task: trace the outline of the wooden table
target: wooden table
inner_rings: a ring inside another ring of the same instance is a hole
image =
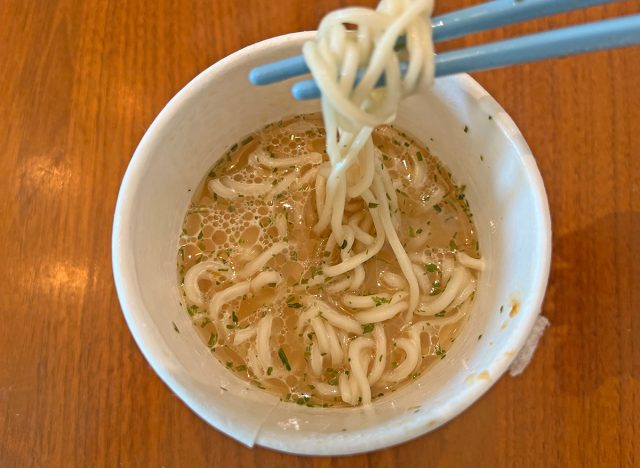
[[[111,222],[119,184],[138,141],[164,104],[196,74],[219,59],[248,44],[283,33],[314,28],[323,14],[348,2],[329,0],[310,2],[287,0],[3,0],[0,9],[0,236],[3,260],[0,277],[0,466],[317,466],[381,467],[386,466],[640,466],[640,454],[640,195],[640,48],[598,53],[476,74],[478,79],[518,123],[536,156],[548,193],[554,226],[553,266],[543,313],[552,321],[529,368],[518,378],[505,377],[467,412],[437,431],[397,447],[351,458],[317,459],[290,456],[260,448],[248,449],[208,426],[171,393],[142,358],[123,320],[113,285],[110,255]],[[439,50],[639,11],[640,3],[629,1],[472,36],[440,46]],[[456,9],[474,3],[467,0],[449,0],[438,11]]]

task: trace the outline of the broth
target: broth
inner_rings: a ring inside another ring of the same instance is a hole
[[[352,370],[348,350],[356,334],[335,327],[335,332],[327,331],[329,341],[335,335],[342,350],[342,361],[337,363],[334,354],[312,355],[321,345],[321,338],[309,324],[298,327],[301,315],[307,310],[310,297],[318,299],[348,318],[356,317],[363,309],[345,306],[345,291],[331,293],[332,286],[350,277],[323,278],[322,268],[340,262],[343,245],[327,246],[328,233],[316,234],[313,229],[318,218],[315,196],[316,187],[313,164],[272,167],[256,164],[253,155],[262,150],[274,160],[319,153],[326,162],[325,137],[321,114],[307,114],[273,123],[232,146],[202,181],[185,216],[178,251],[178,269],[179,283],[184,292],[185,275],[193,265],[212,260],[224,266],[198,281],[198,289],[203,292],[202,305],[185,299],[186,308],[198,331],[216,359],[237,376],[288,401],[307,406],[352,406],[341,399],[339,388],[340,379],[346,380]],[[457,256],[461,251],[471,257],[479,258],[479,247],[464,187],[455,185],[448,170],[416,139],[395,127],[386,125],[375,129],[372,136],[377,157],[391,177],[397,197],[398,237],[419,269],[422,283],[429,286],[424,296],[434,300],[441,296],[452,276]],[[371,370],[377,360],[384,363],[383,377],[371,386],[371,400],[379,398],[420,376],[439,360],[444,359],[467,316],[473,300],[473,294],[454,307],[448,307],[430,316],[413,315],[410,323],[403,312],[382,322],[386,343],[385,351],[368,349],[359,355]],[[401,287],[402,273],[389,244],[385,242],[381,250],[363,264],[366,279],[358,289],[346,291],[351,295],[370,296],[372,310],[390,303]],[[281,274],[281,280],[235,298],[221,305],[219,318],[212,321],[207,309],[211,299],[231,285],[230,274],[240,276],[243,269],[269,248],[283,245],[262,267]],[[401,381],[384,380],[408,357],[400,344],[410,325],[419,322],[425,327],[419,336],[421,352],[418,365]],[[224,175],[231,183],[261,185],[261,194],[226,199],[209,190],[209,184]],[[366,214],[372,207],[360,199],[347,201],[345,214],[353,218],[364,233],[373,236],[374,229]],[[260,319],[270,316],[269,356],[260,358],[256,352]],[[363,323],[361,336],[372,337],[376,332],[373,323]],[[322,372],[313,372],[312,359],[322,360]],[[475,285],[479,273],[470,268],[470,281]],[[355,240],[360,250],[366,249],[361,241]],[[290,182],[287,190],[279,191],[279,187]]]

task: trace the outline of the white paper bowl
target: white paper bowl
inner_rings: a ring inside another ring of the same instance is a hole
[[[203,71],[168,103],[144,135],[126,172],[118,198],[113,229],[113,266],[115,281],[124,316],[139,347],[155,371],[182,400],[213,427],[248,445],[259,445],[291,453],[333,455],[369,451],[404,442],[444,424],[479,398],[505,371],[526,340],[541,307],[549,271],[551,246],[550,219],[543,183],[527,144],[509,116],[471,77],[464,75],[439,80],[430,92],[403,101],[396,124],[422,140],[453,173],[456,181],[467,185],[467,196],[474,214],[482,253],[488,266],[481,278],[473,314],[445,358],[417,381],[375,402],[369,410],[309,408],[282,402],[236,378],[216,361],[196,334],[186,312],[182,309],[176,283],[176,251],[181,224],[193,190],[223,151],[249,133],[283,117],[319,110],[317,102],[298,102],[290,97],[290,82],[261,88],[250,85],[246,77],[253,66],[300,53],[301,43],[313,37],[312,31],[274,38],[243,49]],[[510,314],[512,303],[520,304],[517,314]]]

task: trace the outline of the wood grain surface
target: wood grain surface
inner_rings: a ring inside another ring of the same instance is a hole
[[[3,260],[0,274],[0,467],[63,466],[387,467],[462,466],[640,466],[640,109],[640,47],[560,59],[477,74],[476,78],[506,108],[525,135],[537,159],[547,189],[553,221],[553,265],[543,313],[552,321],[528,370],[518,378],[504,377],[466,412],[442,428],[403,445],[365,455],[339,458],[298,458],[260,448],[249,449],[214,430],[192,413],[155,375],[136,346],[122,316],[112,281],[110,250],[112,216],[120,181],[138,141],[164,104],[199,71],[245,45],[279,34],[313,28],[325,12],[343,5],[370,2],[268,0],[0,0],[0,242]],[[438,46],[444,50],[576,23],[640,11],[639,1],[624,2],[475,35]],[[437,12],[457,9],[475,2],[451,0],[439,4]]]

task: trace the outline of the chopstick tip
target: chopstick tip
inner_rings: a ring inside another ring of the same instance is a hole
[[[248,77],[249,81],[254,85],[262,85],[261,74],[259,68],[255,68],[249,71]]]

